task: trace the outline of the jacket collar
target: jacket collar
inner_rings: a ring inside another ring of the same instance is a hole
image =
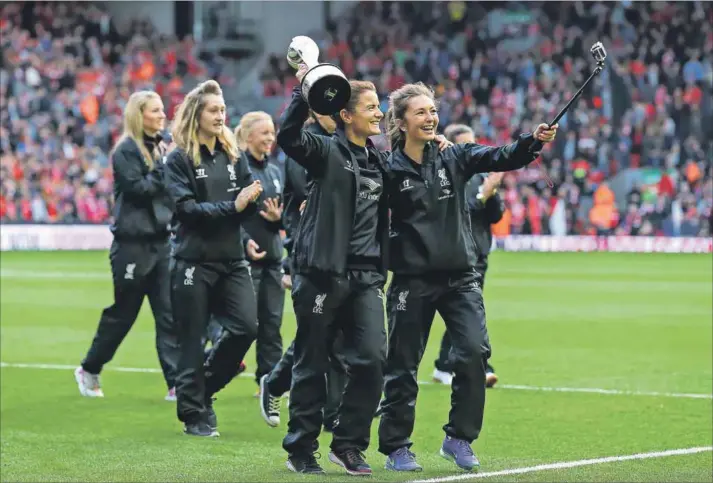
[[[258,160],[254,157],[250,151],[246,149],[244,152],[244,154],[248,161],[250,167],[256,169],[262,170],[266,168],[269,162],[269,156],[267,156],[262,160]]]
[[[398,147],[389,158],[388,166],[391,171],[395,171],[408,172],[413,174],[420,175],[420,171],[417,163],[416,163],[404,153],[402,147]],[[434,142],[429,142],[425,145],[422,165],[426,165],[435,161],[438,153],[438,149]]]
[[[341,148],[345,154],[348,154],[353,164],[356,163],[352,152],[349,146],[349,142],[343,129],[337,128],[333,136],[338,142]],[[370,156],[373,156],[376,160],[382,171],[386,171],[386,165],[382,157],[381,153],[376,147],[371,138],[367,138],[366,144],[366,148]]]

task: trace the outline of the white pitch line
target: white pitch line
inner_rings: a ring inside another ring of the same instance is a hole
[[[472,473],[443,477],[439,477],[421,480],[413,480],[408,483],[437,483],[502,476],[509,476],[544,471],[567,469],[585,466],[597,465],[627,461],[695,454],[705,452],[713,451],[713,446],[705,446],[645,453],[641,453],[629,455],[598,458],[538,465],[537,466],[509,469],[498,471],[479,473]]]
[[[608,395],[619,395],[642,396],[663,397],[686,398],[699,399],[713,399],[713,394],[691,393],[663,392],[634,391],[598,388],[584,388],[562,387],[546,387],[522,385],[514,385],[502,384],[497,388],[516,390],[543,391],[561,392],[590,393]]]
[[[546,387],[540,386],[516,385],[499,384],[496,389],[513,390],[519,390],[551,392],[589,393],[607,395],[618,395],[683,398],[696,399],[713,399],[713,394],[689,393],[632,391],[597,388]],[[14,363],[0,362],[0,367],[39,369],[66,370],[71,370],[76,369],[77,365],[50,364],[34,363]],[[137,373],[159,373],[162,371],[157,368],[137,368],[114,366],[108,366],[105,370],[118,372]],[[245,372],[240,374],[241,377],[255,378],[255,373]],[[429,381],[417,381],[421,385],[431,385],[436,383]]]

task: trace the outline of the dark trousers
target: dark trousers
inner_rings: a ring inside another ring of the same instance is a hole
[[[180,351],[176,389],[178,419],[188,424],[206,420],[206,401],[231,381],[238,372],[240,363],[256,337],[257,331],[256,299],[247,263],[240,261],[220,263],[197,263],[176,259],[172,265],[171,278],[171,293],[174,317],[179,331]],[[206,360],[203,348],[208,324],[212,314],[224,330]]]
[[[452,344],[449,332],[446,330],[443,335],[439,352],[439,355],[434,364],[434,365],[437,370],[449,373],[453,373],[453,364],[451,354]],[[476,267],[477,271],[481,274],[482,280],[482,286],[484,291],[485,280],[488,264],[487,257],[480,258]],[[486,372],[496,372],[488,359],[486,363]]]
[[[476,271],[449,276],[445,274],[432,274],[422,277],[394,276],[387,295],[387,309],[389,321],[389,334],[388,351],[381,419],[379,429],[379,451],[387,455],[399,448],[411,446],[410,437],[414,428],[416,398],[418,392],[417,373],[427,342],[432,322],[437,310],[443,318],[452,338],[452,349],[454,378],[452,386],[451,407],[448,421],[443,428],[447,435],[470,442],[477,438],[482,426],[485,397],[485,362],[491,354],[486,326],[481,284]]]
[[[289,454],[304,454],[316,451],[323,422],[323,410],[327,401],[325,378],[329,365],[329,356],[337,331],[342,330],[344,335],[343,348],[348,368],[348,377],[331,446],[333,451],[342,451],[351,448],[363,451],[368,447],[370,439],[370,426],[378,405],[382,387],[386,344],[382,289],[384,278],[379,273],[368,271],[348,271],[345,277],[332,278],[297,275],[293,277],[292,297],[297,321],[297,330],[294,346],[294,360],[290,396],[288,432],[283,441],[283,447]]]
[[[329,367],[326,378],[327,390],[326,402],[323,412],[324,427],[333,428],[336,422],[346,382],[346,362],[344,358],[343,341],[343,334],[339,332],[333,345],[329,360]],[[292,377],[292,369],[294,362],[294,340],[276,366],[269,374],[266,383],[268,392],[274,397],[280,397],[291,389]]]
[[[179,353],[177,333],[173,322],[170,299],[169,271],[170,249],[167,241],[150,243],[119,241],[114,240],[110,250],[110,259],[114,290],[114,303],[103,310],[92,344],[82,363],[84,370],[93,374],[99,374],[105,364],[112,360],[119,346],[126,336],[136,320],[145,297],[148,297],[156,327],[156,347],[165,382],[169,388],[174,387]]]
[[[283,274],[280,261],[270,264],[251,263],[251,274],[257,301],[257,312],[258,326],[256,344],[257,367],[256,372],[256,383],[264,375],[269,373],[278,363],[282,355],[282,338],[280,333],[284,308],[285,291],[281,281]]]

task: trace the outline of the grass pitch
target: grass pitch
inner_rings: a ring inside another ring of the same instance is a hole
[[[497,252],[492,255],[485,294],[494,365],[501,380],[497,387],[488,391],[484,429],[474,448],[481,460],[481,478],[496,481],[713,481],[712,452],[614,462],[498,476],[497,472],[546,464],[713,445],[712,316],[712,261],[710,255],[546,254]],[[146,303],[137,323],[103,374],[104,400],[80,398],[70,367],[77,366],[90,344],[102,308],[110,303],[112,294],[107,252],[56,253],[2,253],[0,287],[1,421],[0,481],[354,481],[326,459],[330,435],[321,436],[321,461],[329,475],[310,478],[288,472],[281,444],[287,416],[284,406],[282,426],[270,429],[261,419],[252,378],[242,376],[220,393],[216,406],[222,437],[211,441],[183,436],[173,403],[164,402],[165,389],[159,372],[119,372],[116,367],[158,369],[151,314]],[[414,451],[425,470],[418,474],[394,474],[383,469],[385,457],[376,452],[376,423],[373,427],[372,448],[366,453],[377,482],[446,478],[464,473],[438,455],[449,404],[449,387],[424,383],[418,398]],[[419,378],[429,383],[444,324],[435,322]],[[287,347],[294,334],[294,316],[287,300],[282,334]],[[17,367],[18,363],[50,365],[61,368]],[[253,351],[247,357],[248,371],[255,370]]]

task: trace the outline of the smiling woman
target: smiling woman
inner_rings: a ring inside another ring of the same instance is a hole
[[[482,294],[482,274],[476,271],[477,250],[471,233],[466,198],[466,184],[475,173],[514,170],[527,165],[540,154],[529,151],[536,139],[543,142],[553,141],[557,129],[541,124],[533,134],[524,135],[516,142],[502,147],[488,147],[472,143],[457,144],[439,152],[434,142],[439,121],[433,91],[421,83],[404,85],[392,93],[389,99],[388,126],[393,152],[389,161],[389,204],[391,209],[390,268],[394,274],[387,298],[387,312],[389,316],[389,349],[379,432],[380,451],[388,455],[387,467],[397,471],[417,471],[421,469],[410,450],[417,394],[416,375],[436,311],[442,315],[453,341],[452,354],[454,371],[452,405],[440,453],[463,469],[470,470],[480,465],[471,447],[482,427],[485,397],[486,365],[490,352]]]
[[[262,185],[253,179],[246,161],[240,157],[235,135],[225,126],[225,104],[220,86],[214,81],[206,81],[192,90],[178,108],[173,133],[177,148],[169,154],[166,164],[169,192],[175,204],[176,234],[171,280],[172,309],[179,333],[181,351],[176,388],[178,417],[185,425],[185,432],[197,436],[217,436],[217,423],[211,397],[229,383],[239,371],[241,362],[256,336],[257,328],[256,301],[242,242],[241,223],[256,212],[255,201],[262,191]],[[210,315],[217,312],[223,315],[218,321],[226,331],[204,361],[203,341]]]
[[[144,298],[148,297],[155,316],[158,352],[169,394],[166,398],[172,399],[178,355],[177,340],[171,315],[168,277],[169,265],[168,225],[172,215],[171,203],[166,191],[163,176],[163,165],[156,162],[164,154],[158,132],[163,129],[166,116],[161,98],[153,91],[139,91],[131,95],[124,112],[124,131],[111,154],[114,179],[114,222],[111,228],[114,239],[111,247],[110,256],[115,298],[114,304],[103,310],[92,344],[80,366],[74,373],[81,395],[88,397],[104,397],[100,381],[100,374],[105,364],[112,360],[117,350],[136,320]]]
[[[280,168],[271,161],[270,154],[275,144],[275,127],[270,115],[262,111],[255,111],[244,114],[235,130],[242,157],[248,164],[255,179],[261,182],[263,192],[258,200],[259,212],[246,220],[244,226],[246,234],[244,240],[248,257],[251,263],[251,274],[258,299],[258,330],[256,344],[257,367],[255,375],[255,379],[258,384],[263,376],[269,373],[279,361],[283,352],[281,330],[285,293],[282,284],[283,272],[282,268],[283,248],[280,231],[283,227],[282,221],[284,177]]]
[[[335,428],[330,458],[352,474],[372,474],[363,454],[368,445],[371,422],[381,394],[385,342],[382,291],[385,281],[385,251],[388,234],[388,210],[384,193],[385,154],[377,150],[367,138],[380,134],[379,123],[383,117],[375,87],[371,82],[351,81],[351,97],[347,106],[336,115],[337,130],[333,136],[316,135],[302,128],[309,115],[309,106],[296,87],[277,137],[279,145],[287,155],[306,169],[312,183],[293,248],[294,269],[292,298],[298,323],[294,347],[294,365],[281,363],[279,367],[292,367],[292,383],[290,397],[290,423],[282,446],[289,454],[288,467],[298,473],[324,473],[313,454],[322,425],[326,396],[324,389],[325,374],[330,362],[348,357],[348,380],[345,388],[337,387],[335,392],[343,394],[339,423]],[[281,394],[269,394],[260,400],[267,415],[276,407],[271,402]],[[344,332],[344,347],[333,344],[337,332]],[[297,73],[298,79],[306,73],[303,66]]]

